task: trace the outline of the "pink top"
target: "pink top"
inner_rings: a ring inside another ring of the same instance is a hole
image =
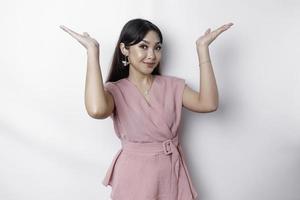
[[[122,147],[115,155],[102,183],[106,186],[108,185],[112,186],[111,198],[114,200],[194,200],[198,195],[192,183],[178,137],[178,128],[181,120],[182,100],[183,92],[185,85],[185,80],[177,77],[164,75],[155,75],[152,85],[149,92],[150,105],[143,95],[133,83],[126,78],[121,79],[115,82],[106,82],[105,89],[112,94],[115,102],[115,107],[114,111],[110,117],[112,118],[116,135],[121,141]]]

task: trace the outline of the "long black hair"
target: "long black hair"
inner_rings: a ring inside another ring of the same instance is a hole
[[[113,56],[111,65],[107,79],[105,82],[113,81],[117,81],[123,78],[124,78],[128,77],[129,73],[129,66],[124,67],[122,62],[125,58],[120,49],[120,43],[122,42],[124,43],[126,47],[139,43],[145,36],[150,30],[154,31],[158,34],[161,44],[163,43],[163,38],[161,32],[158,27],[151,22],[147,20],[139,18],[138,18],[128,21],[123,27],[116,45]],[[155,68],[151,74],[156,75],[160,75],[160,63],[158,63],[158,64]]]

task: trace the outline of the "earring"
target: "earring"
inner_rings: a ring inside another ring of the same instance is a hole
[[[125,60],[122,61],[124,67],[125,67],[129,64],[128,57],[129,56],[125,56]]]

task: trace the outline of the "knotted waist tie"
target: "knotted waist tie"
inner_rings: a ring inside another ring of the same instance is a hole
[[[177,136],[172,139],[169,139],[162,142],[141,143],[137,142],[131,142],[124,140],[122,140],[122,147],[123,151],[126,151],[140,153],[148,153],[172,155],[171,156],[171,200],[179,199],[178,198],[178,184],[180,168],[181,164],[183,165],[183,168],[187,177],[188,183],[193,197],[194,199],[197,195],[197,194],[193,186],[187,170],[187,167],[184,160],[182,151],[181,146],[178,141],[178,136]]]

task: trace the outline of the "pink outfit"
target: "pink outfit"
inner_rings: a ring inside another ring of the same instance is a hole
[[[115,102],[115,109],[111,116],[116,134],[121,141],[122,147],[115,155],[102,183],[106,186],[110,185],[112,187],[111,198],[114,200],[195,200],[198,195],[192,183],[187,167],[181,146],[178,140],[178,128],[181,120],[182,100],[183,92],[185,85],[185,80],[177,77],[164,75],[155,75],[152,85],[149,92],[150,100],[150,105],[143,95],[133,83],[126,78],[121,79],[115,82],[106,82],[105,89],[112,94]]]

